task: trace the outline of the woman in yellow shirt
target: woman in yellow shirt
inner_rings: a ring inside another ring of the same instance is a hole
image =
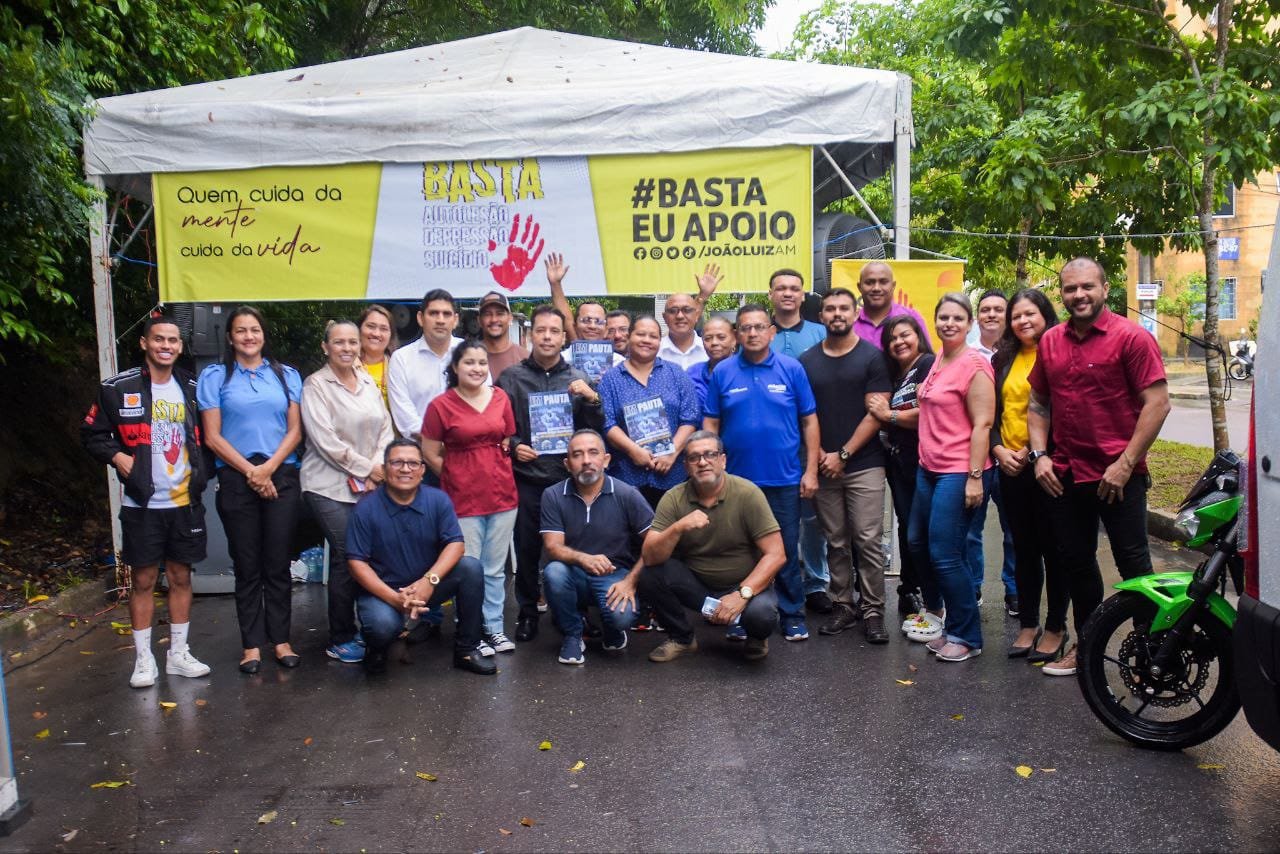
[[[1015,294],[1006,307],[1006,329],[991,361],[996,375],[997,411],[991,435],[992,455],[999,468],[1000,485],[1014,545],[1016,582],[1019,598],[1020,631],[1008,651],[1009,658],[1025,657],[1031,662],[1053,661],[1060,656],[1068,641],[1065,619],[1069,596],[1065,573],[1059,561],[1049,524],[1048,496],[1037,484],[1029,457],[1027,415],[1030,396],[1029,374],[1036,361],[1038,341],[1045,330],[1059,323],[1049,299],[1040,290],[1024,289]],[[1038,623],[1042,588],[1047,594],[1047,612],[1043,630]]]
[[[386,368],[390,355],[398,345],[394,321],[390,311],[381,305],[371,304],[361,313],[358,322],[361,349],[360,362],[376,383],[383,398],[384,406],[387,406],[387,391],[385,379]]]

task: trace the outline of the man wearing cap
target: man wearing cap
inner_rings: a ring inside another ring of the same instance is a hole
[[[507,297],[498,291],[490,291],[481,298],[478,307],[478,313],[483,345],[487,353],[491,379],[495,382],[504,370],[528,357],[528,353],[523,347],[511,340],[510,335],[512,315]]]

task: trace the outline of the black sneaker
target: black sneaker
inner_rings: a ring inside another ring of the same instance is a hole
[[[836,605],[833,610],[832,616],[818,629],[820,635],[835,635],[855,625],[860,617],[854,609],[846,605]]]
[[[385,648],[381,649],[367,648],[361,663],[366,673],[373,675],[385,673],[387,669],[387,652]]]
[[[886,630],[883,617],[879,615],[872,614],[867,616],[864,623],[864,631],[866,639],[870,644],[885,644],[889,641],[889,636]]]
[[[1004,598],[1007,615],[1013,617],[1019,617],[1019,604],[1017,595],[1013,594],[1007,594]]]
[[[922,612],[925,608],[922,596],[919,591],[899,591],[898,600],[898,611],[900,616],[905,619],[908,615]]]
[[[515,640],[520,643],[533,641],[537,637],[539,626],[539,619],[535,616],[522,615],[518,619]]]
[[[481,675],[494,675],[497,671],[497,666],[493,659],[484,657],[478,647],[468,652],[454,651],[453,666],[457,668],[466,670]]]
[[[827,591],[816,591],[806,596],[805,605],[808,610],[823,614],[827,614],[832,613],[833,607],[833,602]]]

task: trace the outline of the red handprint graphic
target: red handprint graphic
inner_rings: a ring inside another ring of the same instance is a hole
[[[539,239],[540,226],[535,223],[531,215],[526,218],[522,234],[520,230],[521,214],[515,214],[507,244],[500,248],[493,239],[488,242],[491,275],[497,284],[510,291],[515,291],[523,284],[527,276],[537,263],[546,241]]]

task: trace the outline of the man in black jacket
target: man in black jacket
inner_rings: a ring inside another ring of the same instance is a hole
[[[122,562],[132,568],[131,620],[137,660],[129,684],[137,689],[155,684],[158,673],[150,642],[154,607],[153,594],[162,560],[168,580],[170,643],[166,658],[166,674],[190,677],[206,676],[211,669],[192,655],[187,643],[192,592],[190,581],[191,565],[205,558],[206,534],[201,500],[207,477],[200,450],[195,376],[173,367],[183,348],[179,330],[173,319],[158,315],[147,320],[140,342],[145,364],[104,380],[81,428],[82,443],[93,459],[115,468],[123,487],[120,519],[123,538]]]
[[[548,487],[563,480],[568,442],[575,430],[587,428],[602,432],[603,420],[599,394],[591,387],[588,377],[563,359],[566,317],[556,308],[546,304],[535,307],[531,317],[531,356],[503,371],[496,384],[510,397],[517,429],[510,442],[519,503],[515,532],[516,564],[515,590],[519,611],[515,640],[522,642],[532,641],[537,636],[542,542],[540,530],[542,493]]]

